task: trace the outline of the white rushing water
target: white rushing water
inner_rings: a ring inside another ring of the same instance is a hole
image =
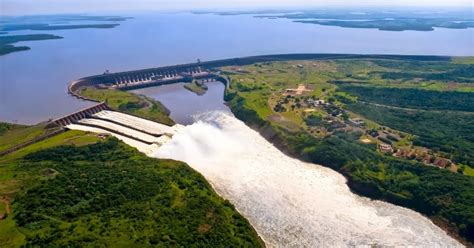
[[[416,212],[379,201],[375,201],[355,195],[349,189],[343,176],[327,168],[318,165],[307,163],[288,157],[268,142],[256,132],[228,113],[220,112],[210,112],[196,117],[196,122],[181,129],[173,136],[172,140],[158,149],[154,156],[161,158],[169,158],[184,161],[203,175],[223,197],[232,202],[236,207],[250,222],[270,247],[344,247],[351,246],[369,247],[373,245],[396,247],[457,247],[462,246],[429,220]]]

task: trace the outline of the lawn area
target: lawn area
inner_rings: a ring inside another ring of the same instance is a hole
[[[453,57],[453,62],[457,64],[474,64],[474,57],[455,57],[454,59]]]
[[[473,176],[474,176],[474,168],[470,167],[471,166],[464,165],[463,169],[464,169],[463,171],[464,175]]]
[[[4,156],[0,158],[0,162],[6,162],[20,158],[27,154],[44,149],[53,147],[61,145],[75,145],[80,146],[89,144],[96,143],[99,139],[97,135],[93,133],[86,133],[82,131],[74,130],[70,130],[33,144],[23,148],[17,151]]]
[[[28,126],[15,124],[12,123],[0,122],[0,136],[4,134],[8,131],[10,131],[20,129],[27,127]]]
[[[6,150],[15,146],[29,141],[40,136],[51,132],[57,130],[57,128],[46,128],[46,123],[41,123],[36,125],[30,126],[17,126],[4,132],[2,136],[0,133],[0,151]]]
[[[168,125],[173,125],[174,123],[170,117],[169,119],[169,112],[160,102],[145,96],[135,94],[125,91],[110,89],[99,89],[88,87],[81,90],[80,94],[86,97],[100,101],[106,102],[108,106],[117,111],[120,111],[129,114],[134,115],[157,122]]]

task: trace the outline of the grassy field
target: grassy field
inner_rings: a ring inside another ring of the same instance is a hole
[[[7,129],[0,133],[0,151],[6,150],[15,146],[32,140],[43,135],[56,131],[60,127],[47,127],[47,123],[41,123],[36,125],[30,126],[22,126],[16,125],[11,128]]]
[[[457,57],[453,59],[453,62],[459,64],[474,64],[474,57]]]
[[[250,225],[234,208],[231,204],[218,196],[204,178],[185,164],[177,161],[152,159],[147,157],[130,147],[113,138],[102,141],[94,134],[77,131],[68,131],[25,148],[0,159],[0,214],[6,211],[7,203],[12,210],[5,219],[0,220],[0,247],[36,246],[41,247],[88,246],[138,247],[160,246],[196,246],[259,247],[264,245]]]
[[[425,61],[374,59],[345,59],[328,61],[295,61],[259,63],[246,66],[232,66],[221,68],[223,73],[231,79],[231,87],[226,92],[225,98],[234,114],[251,126],[260,128],[279,147],[300,158],[330,167],[345,175],[352,190],[372,198],[381,199],[413,209],[435,219],[444,228],[468,244],[474,242],[474,180],[471,167],[465,166],[463,171],[451,167],[445,170],[425,165],[422,158],[399,158],[380,152],[376,144],[389,143],[396,149],[401,148],[427,150],[431,158],[450,158],[456,163],[473,165],[474,141],[472,137],[472,102],[474,82],[474,68],[467,60],[443,61]],[[300,94],[295,93],[298,85],[304,85],[306,90]],[[362,125],[351,124],[351,118],[362,120]],[[325,102],[315,104],[321,100]]]
[[[47,139],[33,144],[19,150],[13,153],[0,157],[0,162],[4,162],[20,158],[29,153],[48,148],[61,145],[76,145],[80,146],[94,143],[98,141],[97,135],[90,133],[87,134],[81,131],[71,130],[66,132],[59,134]]]
[[[0,157],[0,202],[5,207],[7,203],[11,209],[13,208],[12,204],[13,196],[22,190],[22,185],[35,176],[18,171],[17,166],[18,161],[24,156],[30,153],[41,150],[67,144],[80,146],[97,142],[100,139],[94,134],[89,134],[79,131],[68,131],[39,142],[2,157]],[[0,221],[0,246],[5,247],[15,247],[25,242],[25,237],[21,231],[17,228],[14,218],[14,215],[10,213],[6,219]]]
[[[174,123],[169,116],[169,112],[160,102],[145,96],[140,96],[129,92],[110,89],[99,89],[88,87],[81,90],[80,94],[86,97],[100,101],[105,101],[109,107],[115,110],[134,115],[147,119],[168,125],[173,125]]]
[[[5,134],[8,131],[16,130],[19,129],[24,128],[27,126],[15,124],[10,123],[0,122],[0,136]]]

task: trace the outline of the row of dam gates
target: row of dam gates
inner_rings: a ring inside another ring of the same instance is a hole
[[[115,88],[122,90],[129,90],[139,88],[163,85],[178,82],[189,82],[195,79],[219,79],[219,76],[213,73],[208,69],[204,69],[199,65],[191,64],[193,65],[180,65],[169,67],[151,68],[142,70],[112,73],[107,72],[103,74],[84,78],[75,81],[70,84],[68,88],[69,93],[75,96],[86,100],[90,100],[83,97],[78,92],[81,87],[91,86]]]

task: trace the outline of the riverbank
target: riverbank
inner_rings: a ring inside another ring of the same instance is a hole
[[[403,190],[409,190],[412,197],[408,198],[392,190],[391,186],[395,185],[399,187],[402,182],[398,176],[406,171],[414,174],[418,181],[416,187],[427,187],[428,192],[437,192],[447,186],[440,184],[438,180],[457,182],[463,181],[467,184],[472,183],[466,177],[448,172],[443,172],[438,169],[404,162],[396,159],[381,157],[361,146],[357,146],[346,137],[336,137],[318,140],[303,132],[290,132],[274,124],[270,121],[260,118],[256,111],[248,106],[245,99],[235,92],[226,92],[225,99],[235,116],[257,131],[266,139],[288,155],[301,160],[326,166],[344,175],[348,180],[347,184],[355,193],[373,199],[377,199],[412,209],[425,215],[452,237],[469,247],[473,246],[470,230],[473,226],[467,227],[462,225],[456,215],[446,216],[443,211],[451,212],[452,206],[447,206],[441,202],[434,206],[422,195],[423,191],[410,190],[402,186]],[[392,182],[378,179],[373,173],[382,168],[380,163],[389,163],[388,172]],[[457,188],[458,194],[462,194],[462,189]],[[436,195],[428,195],[436,198],[444,196]],[[458,228],[464,226],[464,233]],[[461,198],[457,201],[466,200]]]

